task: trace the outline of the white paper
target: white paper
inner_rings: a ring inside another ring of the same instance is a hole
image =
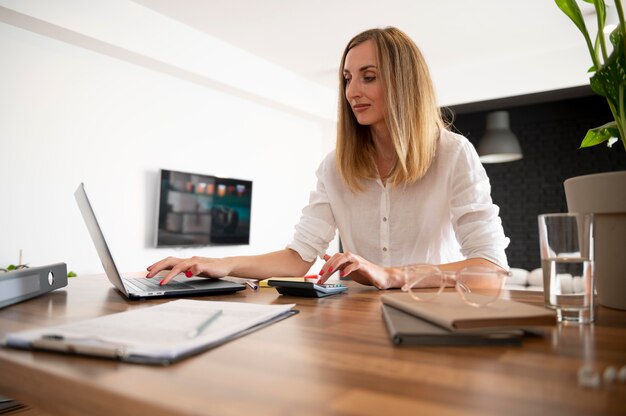
[[[7,346],[30,347],[32,342],[46,336],[62,337],[67,344],[79,344],[83,343],[121,346],[125,356],[140,356],[157,359],[172,360],[179,356],[204,346],[217,345],[235,334],[268,321],[291,310],[296,304],[276,305],[180,299],[155,306],[100,317],[63,325],[8,334],[6,340]],[[188,333],[207,319],[215,310],[222,310],[220,316],[203,329],[202,333],[190,340]]]

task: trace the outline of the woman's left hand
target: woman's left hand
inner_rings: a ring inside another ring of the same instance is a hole
[[[329,278],[331,274],[339,270],[341,278],[347,276],[352,280],[365,285],[372,285],[379,289],[388,289],[394,286],[392,280],[392,276],[391,269],[387,269],[370,262],[362,257],[349,252],[337,253],[332,256],[324,255],[325,264],[319,274],[318,284],[323,284]]]

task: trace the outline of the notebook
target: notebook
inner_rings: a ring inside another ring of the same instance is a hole
[[[102,230],[98,222],[91,203],[88,197],[83,183],[81,183],[74,194],[76,200],[108,279],[123,295],[130,299],[137,299],[159,297],[202,296],[200,295],[226,294],[245,289],[246,285],[221,279],[208,279],[195,277],[187,278],[182,274],[176,277],[166,285],[161,286],[159,277],[148,278],[142,277],[121,276],[115,263],[109,246],[106,241]]]
[[[458,294],[453,292],[444,292],[431,301],[425,302],[416,301],[407,293],[382,294],[381,299],[384,304],[391,306],[452,331],[461,329],[474,328],[489,328],[512,327],[523,328],[537,326],[556,325],[556,315],[555,311],[521,302],[503,299],[499,299],[484,307],[477,308],[464,303]]]
[[[388,305],[382,304],[382,313],[390,339],[395,345],[418,346],[480,346],[491,345],[498,346],[502,345],[513,346],[521,345],[524,331],[519,329],[471,330],[451,331]]]

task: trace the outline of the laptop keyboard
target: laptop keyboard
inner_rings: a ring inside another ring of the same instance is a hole
[[[156,291],[184,289],[194,289],[194,286],[184,283],[174,281],[170,281],[167,285],[161,286],[160,284],[160,280],[150,279],[138,279],[135,278],[131,279],[123,279],[125,284],[128,284],[133,287],[141,291],[149,291],[147,292]]]

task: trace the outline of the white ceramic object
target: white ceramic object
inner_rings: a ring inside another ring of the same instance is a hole
[[[593,213],[595,217],[595,260],[594,271],[599,303],[604,306],[619,309],[626,310],[626,171],[618,171],[581,176],[567,179],[564,184],[569,213]]]

